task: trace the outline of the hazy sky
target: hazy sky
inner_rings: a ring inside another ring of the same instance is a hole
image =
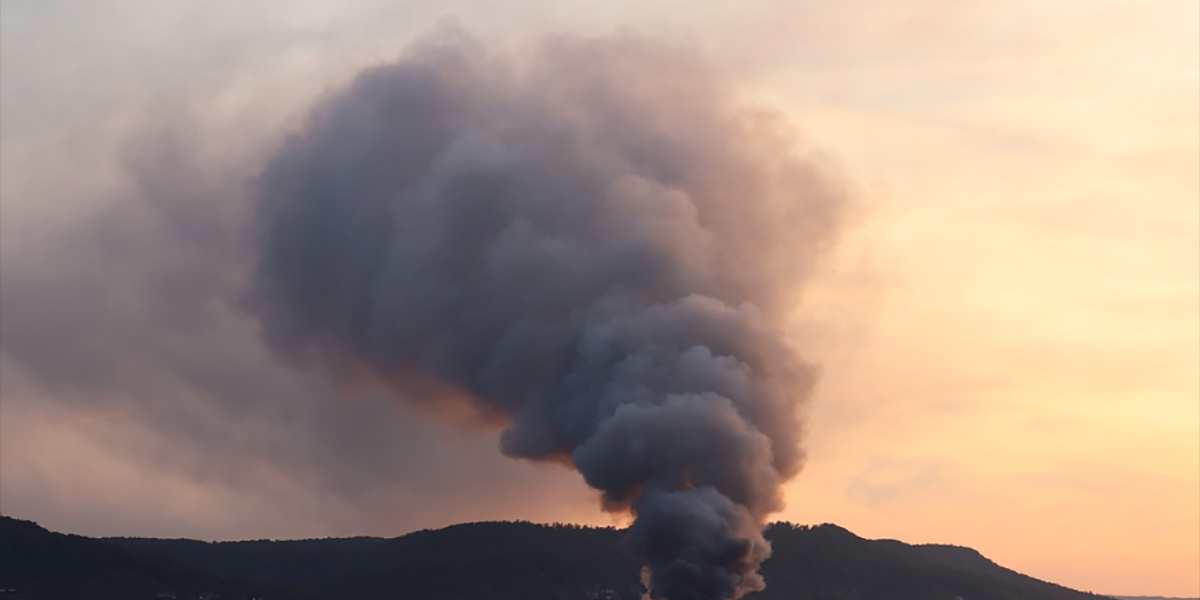
[[[265,157],[313,103],[365,67],[391,59],[447,16],[496,45],[518,48],[547,33],[604,34],[625,28],[696,47],[738,83],[747,101],[783,111],[854,185],[854,221],[795,312],[792,339],[824,372],[809,419],[807,468],[789,486],[784,520],[839,523],[863,536],[970,545],[1004,566],[1075,588],[1119,594],[1200,595],[1200,4],[1191,0],[736,2],[337,2],[240,2],[62,2],[2,0],[0,21],[0,512],[78,534],[250,538],[402,533],[461,521],[512,518],[611,523],[576,473],[499,457],[494,431],[437,419],[381,398],[363,397],[276,362],[258,341],[255,323],[238,302],[247,267],[241,231],[247,216],[245,189]]]

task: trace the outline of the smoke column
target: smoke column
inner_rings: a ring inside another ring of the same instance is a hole
[[[252,300],[272,349],[296,362],[320,365],[342,378],[385,386],[399,397],[437,409],[463,409],[502,425],[501,448],[508,456],[569,463],[602,495],[605,509],[632,513],[629,542],[645,565],[643,576],[650,599],[705,600],[736,598],[765,586],[757,568],[771,551],[761,532],[766,516],[781,508],[780,485],[802,467],[798,408],[809,395],[815,375],[778,333],[781,317],[796,303],[799,284],[836,229],[844,194],[818,162],[802,156],[779,118],[740,107],[730,85],[690,52],[633,36],[599,39],[550,38],[522,60],[498,55],[465,34],[448,31],[415,45],[397,62],[369,69],[314,110],[304,128],[285,142],[258,179],[261,255],[254,276]]]

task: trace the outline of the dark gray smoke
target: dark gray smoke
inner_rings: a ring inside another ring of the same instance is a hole
[[[262,251],[253,297],[271,347],[297,361],[321,363],[346,380],[385,386],[400,397],[435,408],[464,407],[504,427],[500,446],[511,457],[570,462],[602,496],[607,509],[632,512],[631,545],[645,563],[649,597],[688,600],[737,598],[764,585],[757,568],[771,551],[760,530],[766,515],[781,508],[780,484],[801,469],[799,406],[810,394],[814,371],[796,356],[779,333],[781,318],[795,306],[798,284],[836,229],[843,192],[814,160],[801,157],[784,124],[769,114],[740,108],[729,85],[691,53],[630,36],[601,40],[551,39],[527,60],[508,60],[453,31],[417,45],[400,61],[368,70],[313,112],[304,130],[287,141],[261,176]]]

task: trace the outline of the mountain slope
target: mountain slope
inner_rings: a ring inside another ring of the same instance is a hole
[[[335,598],[449,600],[521,600],[582,598],[597,590],[621,591],[620,598],[640,598],[639,564],[619,548],[621,532],[609,528],[555,527],[521,523],[492,522],[458,525],[435,531],[420,531],[395,539],[355,538],[276,542],[266,541],[205,543],[188,540],[114,539],[108,541],[131,550],[168,555],[200,568],[293,587],[316,590]]]
[[[528,523],[476,523],[414,533],[395,539],[357,538],[272,542],[268,541],[207,543],[186,540],[114,539],[108,541],[129,550],[167,555],[198,568],[260,581],[317,591],[334,598],[440,600],[570,600],[590,598],[639,599],[638,564],[622,549],[622,532],[616,529],[537,525]],[[914,546],[891,540],[865,540],[833,524],[811,527],[775,524],[766,531],[775,553],[762,567],[769,588],[747,600],[829,599],[834,600],[1082,600],[1099,597],[1043,582],[1001,567],[971,549],[939,545]]]
[[[772,525],[766,534],[773,544],[774,556],[764,564],[763,571],[769,588],[760,594],[747,597],[757,600],[807,599],[936,600],[1080,600],[1100,597],[1038,580],[999,566],[972,549],[945,545],[911,545],[892,540],[865,540],[842,528],[832,525],[805,527],[783,523]]]
[[[152,555],[126,550],[100,540],[51,532],[29,521],[0,517],[0,591],[0,598],[32,600],[149,600],[169,593],[181,598],[194,598],[207,593],[214,600],[241,600],[255,598],[274,600],[298,600],[315,596],[275,588],[265,585],[207,573],[185,565],[164,555]]]

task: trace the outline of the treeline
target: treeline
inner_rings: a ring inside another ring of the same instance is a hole
[[[78,598],[136,600],[172,590],[179,600],[204,591],[226,600],[293,600],[636,600],[641,597],[640,563],[624,549],[624,530],[561,523],[541,525],[525,522],[483,522],[422,531],[391,539],[368,537],[281,541],[212,542],[126,538],[98,540],[50,533],[30,522],[0,520],[0,589],[16,585],[31,600]],[[838,526],[779,523],[769,526],[766,532],[774,553],[762,568],[769,587],[746,600],[793,600],[799,598],[827,600],[955,600],[1095,600],[1095,596],[1037,580],[1001,567],[969,548],[939,545],[910,545],[890,540],[865,540]]]
[[[143,553],[91,538],[50,532],[30,521],[0,517],[0,591],[0,600],[159,600],[167,599],[192,600],[204,597],[214,600],[321,600],[317,595],[202,571],[161,553]]]

